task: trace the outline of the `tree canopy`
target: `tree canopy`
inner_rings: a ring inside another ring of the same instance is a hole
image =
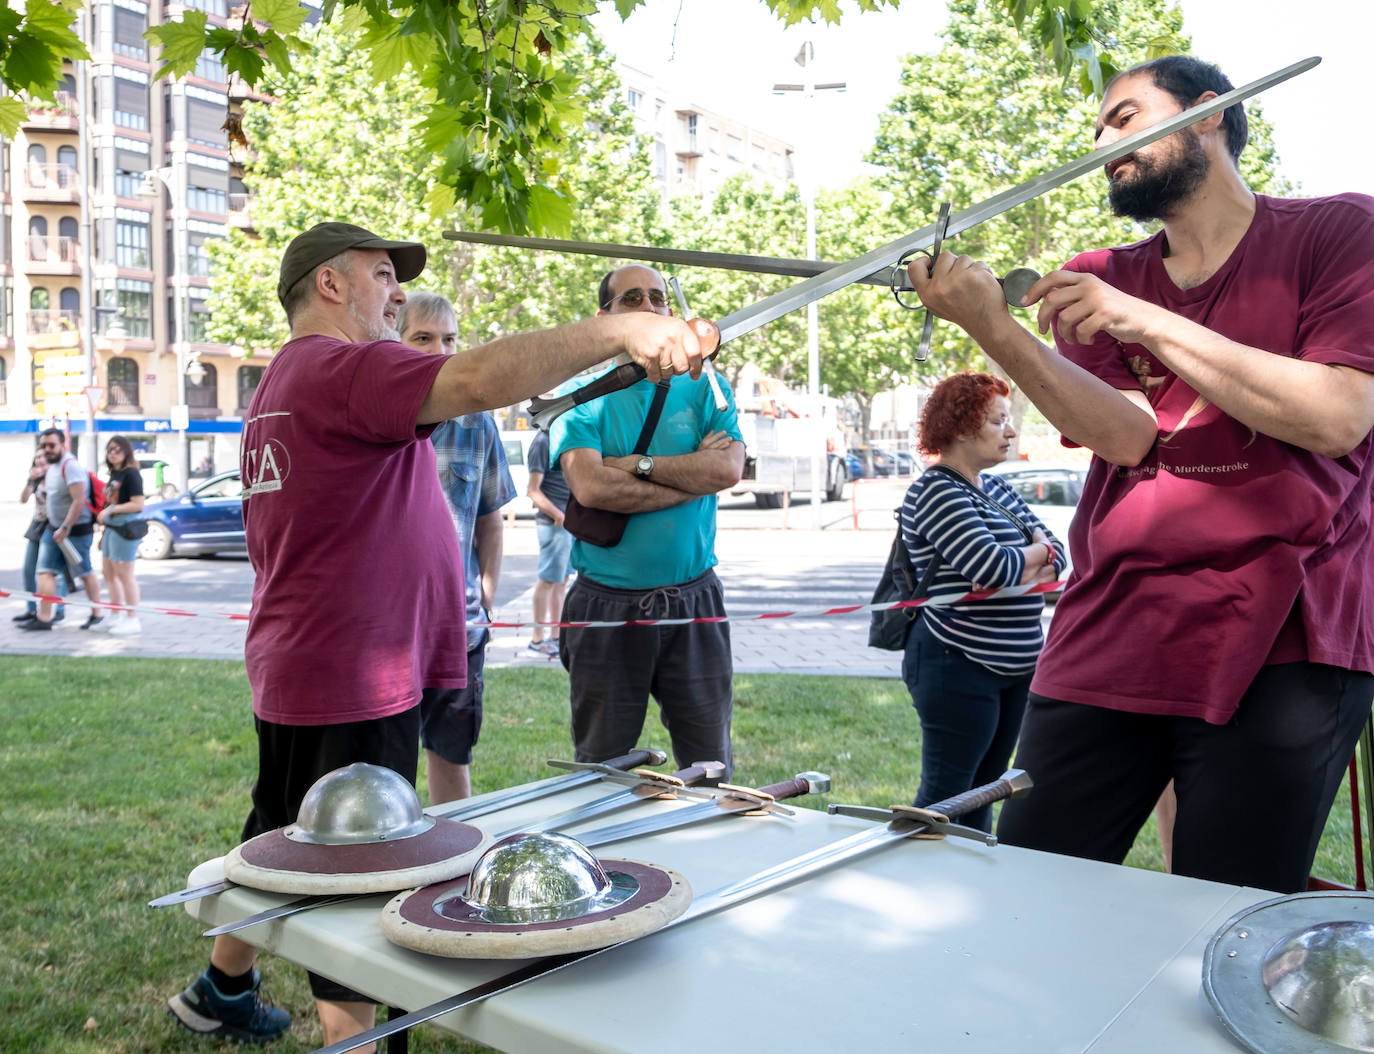
[[[464,203],[483,227],[567,235],[577,202],[563,158],[567,139],[585,118],[575,72],[578,44],[588,37],[596,0],[325,0],[322,17],[355,33],[377,81],[395,80],[406,71],[425,110],[414,135],[438,160],[428,204],[436,216]],[[207,50],[221,59],[229,73],[250,86],[289,79],[293,65],[308,53],[307,9],[296,0],[250,0],[232,26],[215,26],[202,11],[186,6],[179,19],[152,27],[146,35],[162,51],[158,76],[185,76]],[[1031,40],[1059,76],[1098,91],[1114,69],[1112,25],[1099,19],[1100,0],[997,0],[987,15]],[[50,99],[61,78],[63,60],[90,57],[72,27],[82,0],[21,0],[0,0],[0,80],[10,92]],[[762,0],[786,25],[809,19],[839,22],[840,0]],[[0,98],[0,134],[13,136],[23,116],[23,104],[16,98]],[[860,13],[898,6],[902,0],[851,0]],[[620,17],[627,17],[646,0],[614,0]]]

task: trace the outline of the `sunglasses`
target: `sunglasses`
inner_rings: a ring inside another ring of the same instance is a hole
[[[668,302],[666,295],[663,291],[656,289],[645,290],[638,288],[632,288],[612,298],[604,305],[603,309],[607,310],[618,301],[631,308],[636,308],[642,305],[646,297],[653,308],[658,309],[666,307]]]

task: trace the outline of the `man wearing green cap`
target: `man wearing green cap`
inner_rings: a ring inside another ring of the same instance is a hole
[[[400,286],[422,272],[427,254],[421,244],[386,240],[350,223],[321,223],[293,239],[283,256],[278,290],[292,336],[272,360],[245,418],[241,460],[247,545],[256,576],[245,653],[259,743],[259,769],[243,840],[293,822],[304,794],[321,775],[355,762],[384,765],[414,781],[417,772],[421,687],[460,688],[466,683],[463,562],[438,478],[429,433],[442,420],[523,401],[606,359],[626,352],[651,376],[698,372],[719,339],[713,325],[645,314],[597,317],[536,334],[515,335],[448,357],[415,350],[397,341],[396,314],[406,298]],[[207,970],[167,1005],[175,1018],[192,1031],[261,1043],[289,1028],[289,1014],[260,1000],[254,947],[227,935],[216,938]],[[370,1028],[376,1008],[357,993],[312,974],[326,1044]]]

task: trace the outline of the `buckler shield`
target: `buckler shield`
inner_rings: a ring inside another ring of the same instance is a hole
[[[414,788],[398,773],[380,766],[356,763],[321,776],[304,796],[296,823],[249,839],[225,857],[225,877],[242,885],[278,892],[303,894],[386,893],[464,875],[492,839],[472,825],[424,815]]]
[[[624,860],[599,860],[577,840],[563,835],[518,833],[498,841],[476,862],[468,878],[412,891],[393,899],[383,911],[382,928],[386,938],[401,946],[436,955],[458,958],[523,958],[597,949],[655,931],[682,914],[691,902],[691,889],[685,878],[674,871],[643,862]]]

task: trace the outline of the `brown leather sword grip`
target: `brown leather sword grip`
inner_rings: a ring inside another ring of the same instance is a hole
[[[780,800],[807,795],[810,791],[810,782],[803,778],[795,778],[757,789],[759,794],[768,796],[774,800]]]
[[[628,771],[633,768],[641,766],[662,764],[666,759],[666,755],[660,751],[644,749],[636,749],[624,755],[606,760],[603,764],[609,767]]]
[[[998,801],[1028,793],[1033,784],[1028,774],[1021,770],[1009,770],[999,779],[981,787],[975,788],[940,802],[924,806],[925,811],[941,814],[953,819]]]

